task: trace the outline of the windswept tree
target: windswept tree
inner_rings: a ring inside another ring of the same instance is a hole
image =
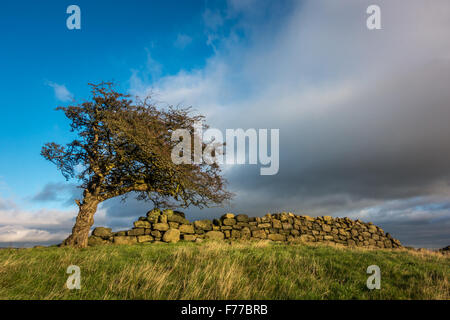
[[[77,179],[83,191],[83,198],[75,201],[80,209],[71,234],[62,244],[77,247],[87,247],[89,230],[94,222],[94,215],[99,204],[105,200],[135,192],[138,199],[152,201],[155,205],[170,207],[176,206],[185,208],[191,205],[201,207],[220,204],[231,198],[231,194],[224,189],[226,183],[221,175],[220,167],[214,163],[175,164],[172,160],[171,155],[173,148],[180,141],[172,141],[172,132],[178,129],[184,129],[194,133],[194,126],[205,118],[200,115],[193,115],[189,108],[159,108],[152,104],[150,98],[134,101],[127,95],[117,92],[112,83],[104,82],[98,84],[89,84],[93,90],[91,100],[75,105],[59,107],[71,121],[71,131],[77,133],[77,139],[64,146],[53,143],[46,144],[42,149],[41,155],[56,165],[66,179]]]

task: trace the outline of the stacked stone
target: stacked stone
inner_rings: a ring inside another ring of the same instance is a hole
[[[397,248],[402,246],[398,240],[371,223],[365,223],[359,220],[354,221],[348,218],[334,218],[330,216],[312,217],[283,212],[283,213],[268,214],[262,217],[249,217],[243,214],[235,215],[231,213],[224,214],[220,219],[195,221],[191,223],[187,220],[182,212],[170,210],[153,209],[134,223],[134,229],[127,231],[112,232],[107,228],[96,228],[89,240],[89,245],[94,245],[111,243],[118,244],[127,244],[157,242],[199,241],[206,239],[220,240],[227,239],[258,240],[265,239],[280,242],[316,242],[335,243],[350,246],[388,248]]]
[[[449,246],[439,249],[439,252],[445,255],[450,255],[450,246]]]

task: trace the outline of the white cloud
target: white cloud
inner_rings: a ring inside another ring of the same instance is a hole
[[[179,49],[183,49],[189,45],[192,41],[192,39],[190,36],[183,34],[178,34],[176,39],[174,43],[174,46]]]
[[[59,241],[67,237],[70,234],[66,232],[51,232],[43,230],[26,228],[26,227],[8,225],[6,226],[0,226],[0,242],[7,243],[18,243],[25,242],[38,243],[42,243],[52,241]]]
[[[66,228],[72,226],[72,220],[76,215],[75,209],[69,210],[42,209],[36,210],[27,210],[20,207],[13,201],[9,199],[1,199],[2,205],[0,208],[0,225],[16,225],[24,227],[35,227],[58,228]]]
[[[224,19],[222,15],[217,11],[213,11],[209,9],[206,9],[203,14],[203,20],[205,24],[206,27],[213,30],[214,31],[216,30],[223,25],[224,21]]]
[[[71,92],[68,90],[64,84],[59,84],[52,82],[48,81],[46,84],[51,87],[53,88],[54,92],[55,98],[63,102],[67,102],[73,100],[73,96]]]
[[[0,198],[0,242],[14,245],[18,243],[41,243],[50,241],[55,242],[63,240],[70,232],[76,212],[75,210],[57,210],[51,209],[27,210],[17,205],[13,200],[9,199]]]
[[[416,221],[434,221],[443,219],[450,221],[450,197],[434,196],[426,196],[424,197],[416,197],[405,199],[387,201],[387,202],[357,210],[353,212],[347,212],[347,215],[352,218],[359,218],[368,221],[387,222],[391,223],[396,222],[408,222],[413,223]]]
[[[65,210],[43,208],[39,209],[27,209],[20,206],[13,200],[0,197],[0,243],[10,243],[13,245],[20,243],[33,243],[37,244],[47,242],[58,242],[64,240],[70,233],[79,210],[74,205],[72,208]],[[95,215],[95,226],[114,226],[117,219],[106,217],[106,210],[100,205]]]

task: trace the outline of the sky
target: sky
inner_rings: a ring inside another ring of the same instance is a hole
[[[46,1],[4,1],[0,13],[0,86],[1,90],[0,147],[0,246],[22,246],[57,243],[69,234],[77,213],[74,199],[81,195],[75,181],[66,181],[53,165],[40,156],[41,147],[48,142],[67,143],[74,138],[62,113],[54,108],[89,98],[88,82],[115,81],[119,90],[134,96],[152,95],[155,103],[191,106],[206,116],[209,126],[221,129],[275,128],[280,130],[280,165],[278,175],[261,176],[256,165],[233,165],[223,169],[235,198],[226,208],[185,209],[189,220],[217,217],[226,212],[244,213],[259,217],[269,212],[291,211],[298,214],[344,216],[373,222],[408,246],[438,248],[450,245],[450,125],[450,36],[450,2],[443,0],[379,1],[349,0],[271,1],[263,0],[193,1]],[[135,201],[132,194],[125,203],[113,198],[100,205],[93,226],[109,226],[115,230],[128,229],[134,220],[152,208],[151,203]],[[68,30],[66,8],[74,3],[81,8],[81,30]],[[381,30],[368,30],[366,8],[375,3],[381,8]]]

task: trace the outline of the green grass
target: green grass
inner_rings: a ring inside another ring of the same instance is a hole
[[[129,246],[113,246],[93,247],[81,250],[66,248],[0,249],[0,299],[450,299],[450,288],[448,279],[450,268],[450,257],[432,253],[422,253],[406,250],[377,250],[307,245],[292,245],[268,243],[239,243],[231,245],[225,243],[203,242],[204,243],[153,244]],[[66,270],[69,265],[78,265],[81,270],[81,290],[68,290],[65,284],[68,277]],[[378,265],[381,270],[381,290],[369,290],[366,286],[368,265]]]

